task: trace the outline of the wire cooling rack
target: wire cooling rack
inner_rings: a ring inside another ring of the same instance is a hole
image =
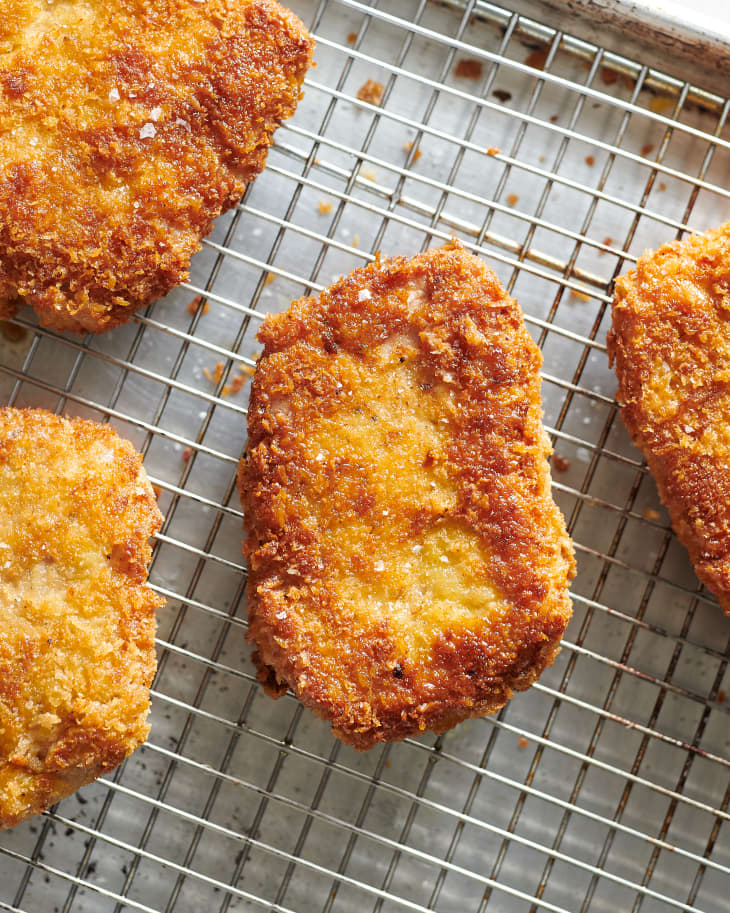
[[[216,228],[194,261],[190,281],[122,329],[82,341],[37,328],[27,311],[0,333],[0,400],[108,420],[142,450],[166,517],[155,551],[150,582],[168,601],[161,614],[150,742],[119,770],[0,839],[0,911],[134,911],[448,911],[459,912],[727,911],[730,894],[728,671],[730,624],[697,583],[648,476],[620,421],[605,349],[610,283],[645,248],[728,218],[730,149],[727,100],[486,2],[299,0],[292,4],[318,38],[317,62],[296,117],[279,131],[265,172]],[[468,722],[440,738],[427,736],[360,755],[334,741],[327,728],[288,696],[275,704],[260,692],[245,643],[244,570],[240,559],[241,516],[233,479],[245,438],[245,407],[260,318],[371,259],[376,251],[412,253],[456,235],[485,258],[520,302],[544,354],[544,411],[555,448],[554,489],[575,539],[579,566],[572,622],[556,665],[494,718]],[[380,93],[358,93],[368,79],[383,85]]]

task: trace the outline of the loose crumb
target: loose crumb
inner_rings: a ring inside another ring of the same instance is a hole
[[[552,467],[558,472],[567,472],[571,466],[571,461],[567,458],[558,454],[553,454],[552,459]]]
[[[0,332],[5,339],[11,343],[16,343],[20,342],[26,338],[28,332],[27,329],[19,325],[4,321],[0,321]]]
[[[416,148],[413,157],[413,163],[417,162],[421,158],[422,154],[420,148]],[[414,141],[410,141],[404,145],[404,150],[406,153],[410,153],[414,146]]]
[[[557,114],[552,114],[549,119],[551,123],[556,123],[559,119],[559,115]]]
[[[570,292],[571,295],[579,300],[587,302],[591,299],[589,295],[574,289],[571,289]]]
[[[509,102],[512,98],[511,93],[505,90],[501,89],[497,89],[492,92],[493,96],[497,98],[500,102],[505,103]]]
[[[499,147],[494,146],[490,146],[487,150],[487,154],[491,156],[494,156],[500,154],[501,150]]]
[[[210,309],[210,305],[206,300],[203,304],[202,301],[202,296],[200,294],[191,300],[191,301],[187,306],[187,311],[194,316],[200,309],[203,316],[208,313]],[[201,309],[202,302],[202,310]]]
[[[264,280],[264,287],[266,287],[272,283],[277,278],[276,274],[272,272],[268,272]]]
[[[357,33],[355,32],[350,32],[347,36],[346,40],[348,44],[353,45],[354,45],[357,40]]]
[[[204,376],[211,382],[218,384],[222,378],[224,370],[224,362],[218,362],[212,372],[207,368],[202,369]]]
[[[673,107],[674,101],[672,98],[664,96],[655,96],[650,100],[649,109],[654,113],[663,114],[669,111]]]
[[[657,521],[660,519],[660,513],[654,509],[650,508],[645,508],[642,513],[643,517],[648,520]]]
[[[357,233],[353,237],[351,246],[355,248],[359,247],[360,243],[360,237]]]
[[[374,182],[378,181],[377,180],[377,174],[375,170],[371,168],[363,168],[360,172],[361,176],[367,180]]]
[[[186,447],[182,453],[182,458],[184,463],[188,463],[192,456],[192,448]]]
[[[662,192],[666,191],[667,187],[665,183],[664,182],[660,182],[658,186],[658,192]]]
[[[593,167],[595,163],[595,159],[593,155],[589,155],[585,157],[585,161],[588,166]]]
[[[643,146],[640,151],[642,156],[647,157],[655,148],[654,144],[650,143]]]
[[[362,101],[378,106],[381,104],[384,93],[384,84],[368,79],[360,88],[357,93],[357,98]]]
[[[325,215],[331,213],[333,208],[332,203],[328,201],[321,200],[318,205],[318,214]]]
[[[548,53],[548,47],[534,49],[524,61],[526,65],[535,69],[543,70],[545,66]]]
[[[545,155],[541,155],[538,160],[542,163],[543,163],[547,160],[546,159]]]
[[[464,78],[476,80],[481,78],[483,70],[483,66],[481,61],[472,59],[462,59],[457,64],[454,71],[454,75],[459,78]]]
[[[507,194],[506,200],[509,206],[514,206],[518,203],[519,199],[518,195],[513,193]]]
[[[241,373],[234,377],[230,384],[224,386],[222,392],[222,396],[227,396],[239,393],[243,387],[247,379],[245,374]]]
[[[520,737],[518,740],[518,747],[523,750],[527,748],[529,744],[528,740],[524,737]]]
[[[726,699],[726,693],[723,689],[718,691],[717,699],[717,703],[721,705],[725,703]]]
[[[612,85],[617,82],[619,75],[617,71],[608,67],[602,67],[600,77],[602,82],[606,85]]]

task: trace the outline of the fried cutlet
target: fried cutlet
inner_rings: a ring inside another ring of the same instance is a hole
[[[495,712],[518,690],[526,689],[553,660],[571,613],[567,585],[574,572],[572,549],[561,514],[551,498],[547,438],[541,423],[540,352],[525,328],[521,310],[480,260],[454,245],[409,258],[397,257],[357,270],[314,299],[299,299],[285,314],[267,318],[258,336],[265,346],[257,366],[248,416],[249,440],[238,478],[247,529],[249,639],[256,645],[260,677],[271,694],[291,687],[304,703],[331,723],[337,737],[361,750],[426,730],[445,731],[465,718]]]
[[[626,427],[647,461],[678,537],[688,550],[699,580],[716,595],[725,613],[730,615],[730,222],[716,229],[666,244],[640,258],[635,269],[616,280],[608,350],[618,378],[618,398]]]
[[[156,665],[154,645],[155,611],[162,602],[145,584],[151,552],[148,540],[159,528],[162,519],[138,452],[110,428],[89,421],[63,418],[41,410],[0,409],[0,828],[9,827],[46,808],[116,766],[145,740],[148,732],[149,690]]]
[[[296,109],[304,75],[311,62],[313,42],[299,19],[272,0],[11,0],[3,5],[0,27],[0,318],[11,316],[23,302],[32,306],[45,326],[62,330],[101,332],[121,323],[186,277],[190,260],[217,216],[237,203],[245,186],[262,170],[274,129]]]

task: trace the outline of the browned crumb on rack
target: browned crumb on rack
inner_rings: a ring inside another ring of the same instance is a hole
[[[501,153],[501,149],[495,146],[491,146],[487,148],[487,154],[490,156],[495,156],[500,154]]]
[[[301,299],[282,315],[268,317],[259,333],[265,348],[257,367],[248,415],[249,439],[238,477],[247,533],[249,638],[256,644],[260,680],[276,695],[290,686],[306,705],[329,721],[338,737],[360,749],[431,729],[442,732],[465,718],[496,711],[517,690],[527,688],[553,659],[571,610],[566,586],[575,566],[564,522],[551,497],[547,438],[541,423],[540,352],[526,328],[520,308],[481,261],[455,244],[407,259],[380,260],[345,277],[315,299]]]
[[[193,454],[192,448],[186,446],[182,452],[182,458],[183,462],[187,464],[190,460]]]
[[[549,47],[542,47],[532,50],[530,53],[525,59],[524,63],[528,66],[540,70],[544,70],[549,52]]]
[[[0,33],[4,90],[0,95],[0,131],[4,138],[0,152],[0,299],[18,299],[36,309],[42,324],[60,330],[101,332],[121,323],[186,277],[191,258],[219,214],[237,204],[245,187],[262,169],[275,128],[295,111],[314,44],[299,19],[272,0],[192,3],[188,0],[136,3],[73,0],[49,5],[45,0],[12,0],[4,5]]]
[[[649,155],[655,148],[654,144],[649,143],[642,146],[640,152],[641,156],[645,157]]]
[[[225,367],[223,362],[217,362],[212,372],[208,367],[203,369],[203,373],[207,380],[217,385],[222,379]]]
[[[607,247],[612,246],[614,242],[612,237],[607,236],[603,239],[602,244]],[[608,252],[604,250],[599,250],[597,255],[602,256]]]
[[[13,344],[21,342],[27,337],[28,333],[27,329],[17,324],[6,321],[0,321],[0,333],[5,340]]]
[[[516,193],[511,193],[506,196],[506,200],[509,206],[512,207],[516,206],[519,201],[519,197]]]
[[[590,296],[584,292],[571,288],[570,291],[571,296],[581,301],[586,302],[590,301]]]
[[[208,313],[210,309],[210,305],[207,300],[203,303],[202,295],[196,295],[187,306],[186,310],[192,315],[195,315],[200,309],[202,316]],[[202,310],[201,307],[201,302],[202,304]]]
[[[268,271],[264,279],[263,287],[265,288],[272,284],[276,280],[277,276],[274,272]]]
[[[688,550],[699,580],[717,596],[724,611],[730,615],[730,377],[730,338],[728,331],[730,292],[730,222],[702,235],[693,234],[681,241],[674,241],[640,257],[635,269],[616,280],[612,326],[608,339],[609,356],[616,369],[622,417],[636,445],[641,449],[655,478],[662,501],[668,508],[675,533]]]
[[[661,516],[659,512],[652,508],[645,508],[642,512],[642,516],[646,519],[652,521],[658,521]]]
[[[454,75],[458,78],[462,78],[474,80],[478,80],[482,77],[483,69],[483,65],[481,61],[474,59],[462,59],[458,61],[454,70]]]
[[[520,737],[518,740],[518,747],[522,750],[526,749],[529,745],[529,744],[528,740],[524,737]]]
[[[361,240],[359,235],[356,233],[353,237],[352,242],[352,247],[357,248],[359,247],[360,243]]]
[[[413,163],[417,162],[421,158],[422,154],[420,148],[416,148],[413,154]],[[414,146],[414,141],[410,141],[405,144],[403,148],[406,153],[410,153]]]
[[[558,454],[553,454],[551,461],[552,468],[558,472],[563,473],[567,472],[571,467],[571,461],[567,458]]]
[[[326,215],[332,213],[333,206],[331,202],[324,200],[320,200],[317,207],[317,210],[320,215]]]
[[[722,689],[718,691],[717,698],[717,703],[721,705],[725,703],[726,699],[726,692]]]
[[[497,89],[492,92],[493,96],[497,98],[500,102],[505,103],[509,102],[512,99],[512,95],[509,91],[501,89]]]
[[[593,155],[589,155],[585,157],[585,162],[589,167],[593,167],[595,163],[595,158]]]
[[[539,158],[540,163],[544,163],[546,160],[546,158],[544,154],[542,155],[540,155]]]
[[[356,32],[350,32],[347,36],[346,40],[348,44],[353,45],[356,43],[357,39],[358,36]]]
[[[38,409],[20,410],[0,409],[0,778],[0,828],[10,827],[43,810],[99,776],[112,770],[145,741],[148,733],[149,690],[155,668],[155,613],[163,601],[145,584],[151,553],[149,539],[159,530],[162,518],[139,454],[109,426],[78,419],[66,419]]]
[[[232,379],[230,384],[224,386],[221,392],[222,396],[226,397],[237,394],[243,389],[246,379],[245,375],[239,374]]]
[[[649,103],[649,110],[655,113],[664,115],[671,111],[675,104],[675,100],[670,97],[657,95],[652,97]]]
[[[554,114],[550,116],[549,120],[551,123],[555,123],[559,120],[559,116],[558,114]]]
[[[360,100],[375,106],[380,106],[383,99],[385,88],[383,84],[369,78],[357,91],[357,98]]]
[[[657,188],[659,192],[665,192],[667,188],[667,187],[666,183],[662,182],[658,183],[658,188]]]
[[[375,183],[378,178],[377,172],[372,168],[366,167],[360,169],[360,175],[365,179],[371,182]]]
[[[600,77],[603,84],[609,86],[615,84],[619,77],[619,73],[614,69],[606,66],[601,68]]]

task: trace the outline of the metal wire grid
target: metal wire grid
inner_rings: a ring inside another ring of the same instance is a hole
[[[730,881],[727,621],[696,582],[618,417],[604,347],[610,281],[646,246],[720,220],[727,208],[728,101],[487,3],[302,1],[292,4],[318,37],[318,61],[296,118],[280,130],[267,169],[233,212],[222,218],[194,263],[190,282],[129,325],[97,339],[78,341],[37,328],[25,312],[16,322],[26,336],[0,343],[0,398],[15,405],[33,404],[110,421],[141,448],[167,518],[155,550],[151,584],[169,601],[161,616],[151,741],[117,772],[0,839],[0,910],[16,911],[358,910],[726,911]],[[558,454],[554,487],[576,541],[580,570],[574,591],[575,613],[560,659],[531,691],[514,699],[497,717],[464,724],[451,733],[357,754],[337,743],[290,695],[275,704],[260,693],[243,643],[245,571],[239,557],[241,516],[234,490],[235,466],[244,442],[246,387],[236,394],[233,377],[254,364],[259,319],[382,251],[414,251],[454,236],[484,255],[520,300],[543,351],[546,420]],[[384,83],[383,103],[375,107],[355,95],[367,77]],[[481,62],[470,80],[453,75],[461,59]]]

